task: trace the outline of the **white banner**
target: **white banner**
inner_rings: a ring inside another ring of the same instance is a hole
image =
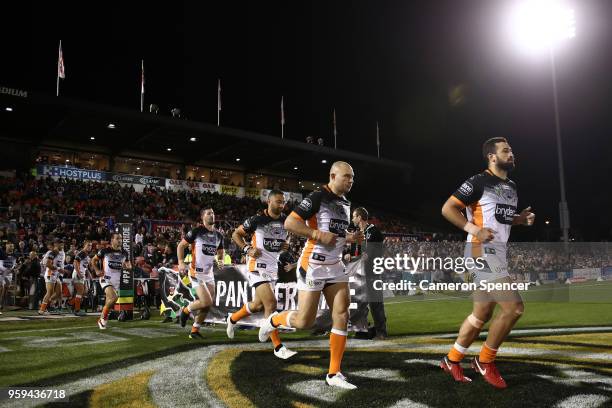
[[[192,181],[180,180],[166,179],[165,187],[173,191],[187,191],[210,192],[221,192],[220,185],[211,183],[207,183]]]

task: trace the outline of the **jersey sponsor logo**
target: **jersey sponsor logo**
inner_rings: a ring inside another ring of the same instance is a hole
[[[310,198],[306,198],[299,204],[299,208],[305,211],[310,211],[312,207],[312,202]]]
[[[459,191],[461,192],[460,193],[466,196],[470,196],[472,194],[473,190],[473,186],[470,182],[466,181],[460,186]]]
[[[122,262],[117,260],[109,260],[107,264],[109,268],[109,269],[116,270],[121,270],[122,268]]]
[[[284,240],[271,238],[264,238],[263,241],[263,245],[264,249],[270,252],[279,252],[283,243],[285,242]]]
[[[346,220],[338,219],[331,218],[329,222],[329,232],[331,232],[337,234],[342,237],[344,237],[347,229],[350,223]]]
[[[215,256],[217,251],[217,246],[215,245],[202,245],[202,252],[204,255],[211,256]]]
[[[501,204],[497,203],[495,209],[495,217],[497,221],[501,224],[511,225],[513,221],[516,210],[515,206],[505,204]]]

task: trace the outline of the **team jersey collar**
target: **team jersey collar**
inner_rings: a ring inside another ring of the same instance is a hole
[[[502,181],[507,182],[508,180],[508,178],[504,179],[496,175],[490,170],[488,168],[484,170],[486,171],[485,172],[490,175]]]
[[[340,196],[336,194],[329,188],[328,184],[324,184],[326,185],[323,185],[323,189],[325,190],[332,195],[343,200],[346,200],[345,196]]]

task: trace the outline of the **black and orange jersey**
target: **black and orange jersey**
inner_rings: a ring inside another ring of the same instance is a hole
[[[266,209],[263,215],[256,215],[249,218],[242,224],[243,228],[248,234],[252,234],[251,246],[261,250],[261,256],[257,258],[248,257],[247,265],[250,272],[260,269],[272,269],[277,271],[278,255],[287,238],[287,232],[284,227],[286,216],[282,213],[279,218],[272,218],[268,213]]]
[[[80,251],[75,257],[75,261],[77,261],[78,262],[79,272],[82,277],[86,276],[88,267],[90,263],[91,259],[88,253],[84,251]]]
[[[211,231],[202,226],[195,227],[186,233],[184,238],[191,246],[191,254],[192,256],[190,268],[190,272],[193,276],[196,273],[209,272],[214,264],[214,260],[218,250],[224,249],[223,240],[224,242],[223,235],[219,232],[215,230]]]
[[[326,184],[321,190],[310,193],[295,209],[290,215],[304,221],[312,229],[334,233],[337,237],[336,244],[332,246],[325,246],[309,238],[300,256],[299,265],[303,270],[307,270],[309,264],[316,265],[326,265],[335,264],[342,261],[342,254],[346,239],[346,231],[350,224],[350,203],[346,198],[335,195]]]
[[[58,251],[50,250],[43,256],[43,260],[41,264],[45,271],[45,276],[50,276],[58,272],[56,271],[60,269],[64,269],[65,265],[65,251]],[[47,262],[49,259],[53,261],[53,266],[57,269],[54,271],[50,270],[47,266]]]
[[[124,249],[120,249],[116,250],[111,247],[107,247],[100,250],[96,255],[102,264],[102,271],[104,272],[104,276],[112,276],[112,274],[119,274],[123,271],[123,263],[129,260],[129,256],[128,252]]]
[[[516,184],[510,179],[502,179],[496,176],[491,171],[487,170],[468,179],[451,196],[465,207],[468,220],[480,228],[490,228],[495,231],[493,243],[504,243],[508,241],[513,220],[517,210],[518,198]],[[475,236],[468,234],[467,242],[479,242]]]

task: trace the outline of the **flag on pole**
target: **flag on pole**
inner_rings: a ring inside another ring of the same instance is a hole
[[[281,96],[281,106],[280,104],[281,110],[281,138],[285,139],[284,138],[284,127],[285,123],[284,104],[284,98],[285,97]]]
[[[376,139],[377,147],[377,155],[379,159],[380,157],[380,137],[379,124],[377,120],[376,125],[376,133],[377,141]]]
[[[220,113],[222,108],[221,107],[221,88],[220,79],[218,79],[218,86],[217,105],[217,126],[220,126]]]
[[[145,83],[144,64],[144,60],[141,60],[141,96],[140,107],[140,111],[143,112],[144,106]]]
[[[336,114],[335,109],[334,107],[333,114],[333,126],[334,144],[334,148],[337,148],[337,131],[336,118]]]
[[[62,49],[61,40],[59,42],[58,60],[57,77],[56,96],[59,96],[59,82],[60,78],[65,79],[65,68]]]

